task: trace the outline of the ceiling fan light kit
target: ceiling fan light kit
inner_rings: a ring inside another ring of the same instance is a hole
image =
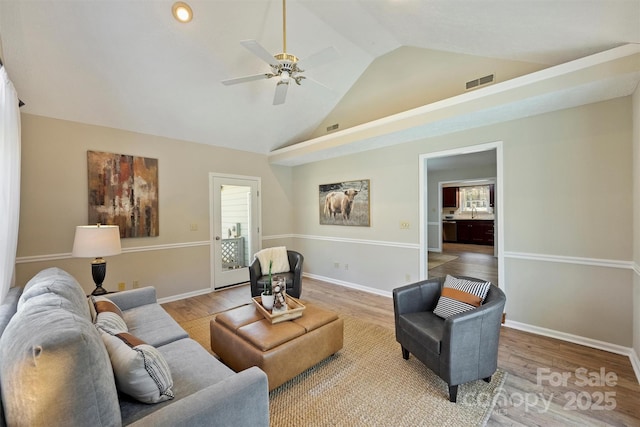
[[[245,48],[268,64],[271,68],[271,72],[252,75],[230,79],[221,82],[225,85],[231,85],[253,81],[277,77],[276,90],[274,98],[273,105],[279,105],[284,103],[286,98],[286,92],[290,81],[293,80],[297,85],[301,85],[301,81],[307,78],[301,74],[305,71],[298,66],[299,58],[286,52],[286,0],[283,0],[283,51],[272,56],[264,47],[254,40],[246,40],[240,42]],[[311,56],[307,61],[308,66],[319,65],[331,61],[337,57],[337,51],[332,47]]]

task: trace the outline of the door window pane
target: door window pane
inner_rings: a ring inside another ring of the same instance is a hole
[[[222,250],[221,252],[223,269],[236,269],[248,266],[250,246],[249,242],[250,218],[251,188],[247,186],[243,186],[223,185],[221,189],[221,219],[222,241]]]

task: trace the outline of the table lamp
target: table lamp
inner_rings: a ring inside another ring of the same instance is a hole
[[[92,276],[96,287],[91,295],[100,295],[108,293],[102,286],[106,273],[106,261],[101,257],[108,256],[117,255],[121,253],[121,249],[119,227],[114,225],[99,225],[79,226],[76,227],[72,256],[84,258],[95,258],[92,262]]]

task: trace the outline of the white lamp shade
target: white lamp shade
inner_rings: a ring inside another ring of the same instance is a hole
[[[121,248],[119,226],[109,225],[92,225],[88,226],[77,226],[76,229],[72,254],[73,257],[79,257],[88,258],[109,256],[113,255],[117,255],[121,253]]]

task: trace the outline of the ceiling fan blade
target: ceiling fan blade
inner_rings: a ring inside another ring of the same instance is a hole
[[[284,103],[286,98],[287,91],[289,84],[288,82],[286,83],[282,81],[279,81],[276,87],[273,103],[273,105],[280,105]]]
[[[227,85],[231,85],[248,82],[257,80],[266,79],[272,77],[272,74],[263,73],[261,74],[251,75],[247,76],[230,79],[224,80],[223,79],[222,84]]]
[[[271,66],[274,65],[278,65],[278,61],[261,45],[255,40],[244,40],[239,43],[255,55]]]
[[[338,51],[333,47],[331,46],[313,54],[307,58],[299,60],[297,64],[299,69],[305,70],[328,63],[337,59],[338,59],[339,55]]]

